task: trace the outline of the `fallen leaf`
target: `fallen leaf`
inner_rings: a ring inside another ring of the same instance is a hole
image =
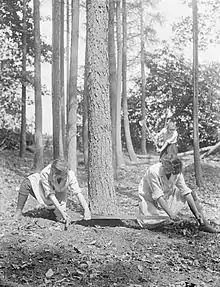
[[[47,278],[48,278],[52,277],[54,273],[52,269],[51,268],[45,273],[47,274],[45,274]]]
[[[138,270],[141,272],[143,272],[143,268],[144,269],[142,265],[138,265]]]

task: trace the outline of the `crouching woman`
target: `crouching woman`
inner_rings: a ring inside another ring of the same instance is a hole
[[[146,172],[139,185],[139,196],[140,200],[139,207],[140,217],[143,220],[138,220],[139,225],[149,228],[154,228],[160,225],[168,219],[175,220],[178,214],[184,207],[188,206],[195,217],[199,225],[199,229],[206,232],[215,233],[220,231],[212,227],[205,218],[202,212],[202,208],[201,207],[195,191],[191,190],[186,184],[182,172],[182,161],[177,157],[171,158],[173,157],[165,157],[159,162],[149,167]]]
[[[68,164],[65,160],[60,159],[56,159],[50,164],[44,168],[41,172],[32,174],[25,178],[21,184],[19,191],[16,212],[14,216],[14,220],[18,220],[22,214],[22,211],[28,198],[29,194],[33,196],[38,202],[42,206],[54,209],[58,220],[64,221],[67,226],[68,224],[68,220],[66,210],[66,205],[68,190],[77,197],[84,210],[84,219],[87,220],[91,219],[91,214],[87,203],[82,193],[75,175],[73,171],[69,169]]]

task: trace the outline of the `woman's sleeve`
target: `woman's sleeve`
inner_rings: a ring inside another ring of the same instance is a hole
[[[161,186],[158,174],[157,173],[153,171],[149,171],[148,175],[149,177],[148,182],[149,180],[149,184],[151,188],[152,194],[152,199],[156,201],[157,200],[162,196],[164,195],[164,193]]]
[[[177,187],[180,191],[182,195],[185,195],[191,193],[192,191],[186,184],[182,173],[178,175],[177,178],[176,185]]]
[[[49,183],[49,176],[51,168],[51,165],[49,165],[45,167],[40,173],[40,177],[42,186],[45,193],[45,197],[47,198],[50,194],[55,194],[55,190],[52,189]]]
[[[71,169],[69,172],[69,182],[68,189],[75,195],[82,192],[81,191],[81,190],[78,183],[77,179],[74,172]]]
[[[169,138],[167,139],[167,143],[172,144],[177,142],[177,139],[178,135],[177,131],[174,131],[173,135]]]

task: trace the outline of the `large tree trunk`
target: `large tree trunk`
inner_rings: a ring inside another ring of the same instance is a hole
[[[124,160],[122,148],[121,133],[121,100],[122,72],[122,50],[121,29],[121,0],[115,0],[117,1],[116,6],[116,22],[117,42],[117,95],[116,116],[116,163],[117,167],[119,167],[124,164]]]
[[[87,0],[86,5],[88,16],[87,26],[88,52],[87,80],[88,88],[88,133],[89,137],[88,170],[88,184],[90,204],[91,210],[93,214],[116,214],[117,210],[113,176],[112,157],[111,121],[110,113],[109,92],[108,45],[108,0]]]
[[[115,42],[115,38],[114,29],[115,25],[114,21],[115,17],[115,1],[110,1],[109,4],[109,23],[108,42],[109,64],[109,82],[110,104],[111,117],[112,131],[112,144],[113,162],[114,174],[116,174],[116,114],[117,108],[116,110],[117,102],[117,84],[116,63],[116,57]]]
[[[143,4],[143,0],[141,0],[140,15],[141,15],[140,19],[141,25],[141,84],[142,82],[141,88],[142,86],[141,92],[142,90],[141,97],[141,108],[142,120],[145,120],[146,116],[145,98],[146,98],[145,86],[146,82],[145,71],[145,61],[144,57],[145,53],[144,40],[144,25],[143,18],[144,13]],[[141,128],[142,133],[141,142],[141,148],[142,154],[146,154],[147,153],[146,146],[146,129],[145,125],[142,125],[142,130]]]
[[[76,172],[77,168],[77,83],[78,61],[78,48],[79,26],[79,0],[72,0],[72,20],[71,43],[70,69],[69,88],[69,102],[68,125],[68,161],[71,169]]]
[[[53,152],[54,158],[64,157],[63,145],[62,136],[61,113],[60,89],[60,39],[60,1],[53,0],[52,15],[52,46],[53,50],[52,57],[52,103],[53,125]]]
[[[27,48],[27,28],[26,23],[27,13],[27,9],[26,4],[27,6],[27,0],[23,0],[23,18],[22,25],[23,23],[22,40],[22,47],[23,51],[22,56],[22,101],[21,120],[21,125],[20,144],[20,157],[24,157],[26,148],[26,68]]]
[[[43,147],[42,124],[42,108],[41,85],[41,52],[40,29],[40,4],[39,0],[33,0],[34,22],[34,34],[35,56],[35,158],[34,163],[35,169],[36,171],[40,171],[43,167]]]
[[[131,160],[133,161],[137,161],[137,157],[134,151],[132,142],[131,138],[129,122],[128,116],[127,95],[127,15],[126,0],[122,0],[123,10],[123,51],[122,72],[122,85],[123,105],[123,115],[124,123],[125,135],[128,153]]]
[[[199,147],[199,138],[198,117],[198,112],[199,108],[198,97],[198,26],[197,5],[197,0],[192,0],[193,16],[193,87],[194,91],[193,96],[193,128],[194,134],[193,138],[194,150],[194,165],[197,185],[200,186],[202,185],[202,172],[200,160]]]
[[[66,79],[67,77],[66,84],[66,119],[68,119],[69,107],[69,80],[70,62],[70,13],[69,4],[69,0],[66,0]],[[67,140],[66,141],[65,145],[67,149]],[[68,132],[67,128],[67,124],[66,127],[66,133]],[[67,139],[67,137],[65,138]]]
[[[61,111],[61,120],[62,138],[62,143],[64,151],[64,155],[68,155],[67,154],[65,150],[65,138],[66,134],[65,129],[65,104],[64,85],[64,0],[62,0],[61,3],[60,22],[60,93]]]

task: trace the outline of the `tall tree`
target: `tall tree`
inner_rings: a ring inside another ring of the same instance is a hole
[[[25,153],[26,147],[26,81],[26,71],[27,51],[27,28],[26,24],[27,16],[27,0],[23,0],[23,10],[22,8],[23,14],[23,18],[22,23],[23,27],[22,32],[23,30],[22,39],[22,101],[21,120],[21,125],[20,144],[20,157],[23,157]]]
[[[122,148],[121,133],[121,102],[122,82],[122,50],[121,23],[121,0],[116,0],[116,24],[117,44],[117,93],[116,100],[117,98],[116,111],[116,163],[117,167],[119,167],[124,164],[124,160]]]
[[[65,154],[65,134],[66,136],[65,129],[65,119],[66,109],[65,104],[64,85],[64,0],[61,1],[60,20],[60,94],[61,112],[61,120],[62,138],[62,143],[64,150],[64,156]]]
[[[83,148],[84,160],[84,164],[87,171],[88,169],[88,98],[87,79],[87,74],[88,56],[88,39],[87,34],[88,36],[87,28],[86,30],[86,40],[85,55],[84,82],[83,102]],[[87,16],[86,14],[86,20],[87,18],[88,14]],[[88,21],[87,19],[86,21]]]
[[[60,86],[60,9],[61,11],[60,1],[53,0],[52,5],[52,47],[53,51],[52,56],[52,102],[53,124],[53,152],[54,158],[64,157],[63,143],[62,136],[61,113],[61,109]]]
[[[144,36],[144,23],[143,19],[144,15],[143,0],[141,0],[140,3],[140,17],[141,41],[141,85],[142,89],[141,98],[141,110],[142,120],[146,121],[145,120],[146,116],[145,97],[146,99],[145,86],[146,82],[145,71],[145,55]],[[141,142],[141,148],[142,154],[146,154],[147,153],[146,146],[146,128],[144,124],[143,124],[141,129],[142,133]]]
[[[133,146],[131,139],[130,129],[128,115],[127,94],[127,13],[126,0],[122,0],[123,14],[123,42],[122,63],[122,87],[123,107],[123,115],[124,123],[125,135],[128,153],[131,160],[133,161],[137,161],[137,157],[134,151]]]
[[[37,171],[41,170],[43,167],[43,146],[42,125],[42,108],[41,87],[41,51],[40,30],[40,1],[38,0],[33,0],[33,9],[34,23],[35,55],[35,145],[36,149],[35,156],[35,160],[34,164]]]
[[[196,182],[198,186],[201,186],[202,182],[202,173],[200,160],[199,147],[199,138],[198,117],[198,112],[199,108],[198,97],[198,19],[197,4],[197,0],[192,0],[193,22],[193,132],[194,154],[194,165],[196,178]]]
[[[69,4],[69,0],[66,0],[66,79],[67,77],[66,84],[66,118],[68,119],[69,101],[69,77],[70,59],[70,13]]]
[[[115,35],[114,31],[115,25],[115,1],[110,1],[109,4],[109,23],[108,42],[109,64],[109,82],[110,104],[111,115],[112,133],[112,144],[113,160],[113,164],[114,172],[116,175],[116,114],[117,108],[116,110],[117,102],[117,84],[116,63],[116,58],[115,39]]]
[[[72,0],[72,20],[71,43],[70,67],[69,88],[69,101],[68,124],[68,161],[71,169],[76,172],[77,168],[77,83],[78,61],[78,49],[79,27],[79,0]]]
[[[87,15],[88,63],[87,70],[88,100],[88,134],[89,138],[88,167],[88,184],[90,204],[92,213],[107,214],[114,214],[117,212],[115,191],[114,186],[112,159],[111,119],[110,116],[109,89],[108,45],[108,0],[87,0],[86,3]]]

